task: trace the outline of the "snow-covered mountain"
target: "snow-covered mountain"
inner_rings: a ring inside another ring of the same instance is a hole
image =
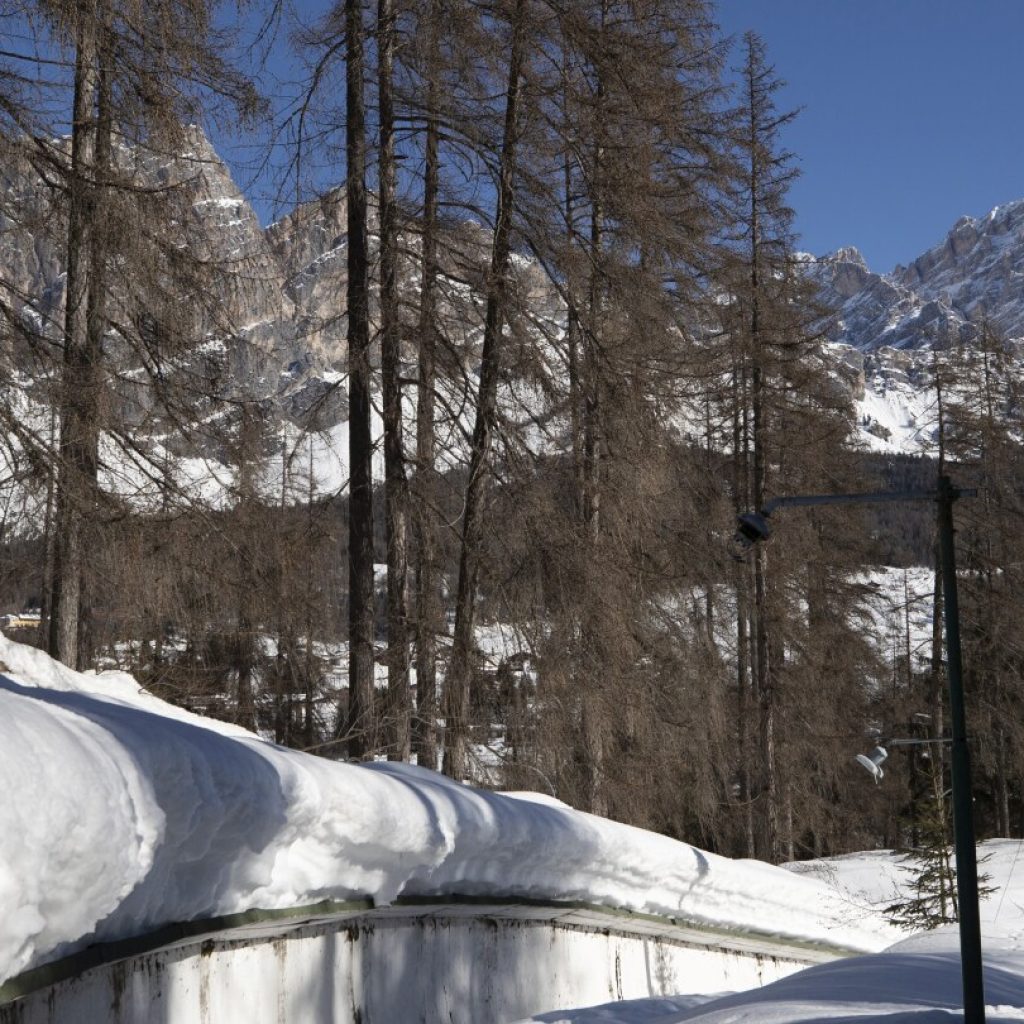
[[[814,274],[821,284],[823,301],[837,313],[829,334],[833,340],[863,351],[874,351],[884,347],[902,350],[913,350],[931,346],[938,340],[953,337],[967,339],[970,333],[965,317],[941,298],[924,297],[891,275],[882,275],[871,271],[857,248],[847,247],[815,263]]]
[[[893,271],[892,278],[927,301],[940,302],[974,324],[987,318],[994,327],[1009,338],[1020,340],[1024,335],[1024,199],[994,208],[985,218],[961,217],[942,241],[906,267],[898,267]]]
[[[1024,199],[994,208],[985,218],[961,217],[942,240],[908,265],[883,274],[871,270],[858,250],[848,246],[820,259],[806,258],[809,272],[820,284],[822,300],[835,312],[826,329],[838,361],[852,376],[862,438],[870,449],[914,453],[927,452],[935,427],[931,386],[936,358],[960,345],[970,347],[984,324],[1004,338],[1006,347],[1024,367]]]
[[[191,129],[186,152],[175,158],[153,159],[143,172],[160,183],[188,181],[193,232],[203,238],[211,263],[227,259],[234,268],[226,287],[227,324],[201,324],[207,340],[181,362],[184,374],[216,381],[226,399],[235,388],[262,400],[274,419],[300,427],[343,429],[348,413],[345,387],[345,201],[340,191],[303,205],[264,229],[225,165],[199,130]],[[808,272],[818,281],[825,304],[835,312],[826,327],[838,376],[852,389],[861,437],[869,450],[916,453],[928,450],[934,429],[930,384],[936,352],[971,343],[983,320],[1005,335],[1016,352],[1024,351],[1024,200],[998,207],[981,219],[961,217],[942,241],[908,265],[883,274],[870,269],[856,248],[848,247],[822,258],[804,257]],[[0,169],[0,253],[10,294],[24,297],[20,315],[56,338],[63,318],[64,282],[60,220],[47,205],[37,177],[26,162],[7,161]],[[449,227],[441,313],[459,324],[470,371],[480,317],[480,295],[473,282],[484,278],[487,236],[477,224]],[[525,258],[517,258],[516,269],[539,317],[557,321],[559,302],[538,268]],[[416,290],[415,237],[407,239],[410,261],[402,270],[402,286],[411,297]],[[137,404],[136,418],[151,417],[144,387],[124,399]],[[343,465],[331,478],[346,476]]]
[[[1024,199],[997,207],[983,218],[961,217],[942,240],[907,266],[897,266],[889,275],[870,270],[858,250],[849,246],[816,261],[814,273],[822,285],[824,298],[836,309],[837,316],[831,332],[834,340],[868,352],[887,347],[904,350],[918,350],[969,342],[985,320],[1010,341],[1024,338]]]
[[[169,474],[178,480],[175,488],[216,500],[232,486],[232,426],[240,428],[238,397],[259,403],[267,458],[278,467],[268,471],[267,491],[279,495],[282,450],[298,494],[310,490],[296,481],[301,472],[313,476],[317,493],[335,493],[347,480],[346,209],[340,190],[301,206],[265,229],[201,129],[187,129],[183,151],[172,156],[140,154],[122,146],[115,155],[116,168],[134,184],[178,195],[171,223],[181,236],[169,244],[184,249],[186,239],[198,262],[220,269],[206,283],[176,284],[179,293],[153,312],[152,323],[171,320],[177,337],[195,339],[162,360],[160,387],[154,387],[135,350],[113,329],[104,340],[117,371],[117,400],[121,419],[140,438],[147,437],[152,466],[123,452],[112,460],[123,480],[105,483],[144,500],[148,481]],[[33,164],[16,153],[0,158],[0,260],[4,303],[36,336],[29,344],[12,331],[0,337],[8,364],[18,368],[7,398],[18,418],[40,424],[46,431],[50,365],[39,362],[37,352],[59,344],[64,320],[66,212],[53,199]],[[438,285],[438,315],[460,325],[448,335],[465,348],[470,370],[481,317],[480,292],[470,283],[484,277],[488,252],[486,234],[478,224],[449,226]],[[192,415],[201,425],[182,442],[174,419],[158,406],[155,395],[172,391],[178,381],[191,395]],[[113,322],[133,323],[147,300],[121,294],[114,282]],[[400,288],[413,297],[418,281],[414,255],[400,269]],[[449,395],[452,409],[466,409],[465,395]],[[375,296],[371,296],[371,318],[378,314]],[[414,253],[417,239],[408,238],[406,247]],[[520,272],[528,285],[532,267]],[[123,469],[135,460],[138,472]]]
[[[998,207],[982,218],[961,217],[942,241],[912,262],[885,275],[871,270],[856,248],[846,247],[827,257],[808,261],[809,270],[818,281],[825,305],[835,312],[827,327],[838,373],[852,388],[861,440],[870,450],[918,454],[930,451],[935,429],[933,378],[936,353],[972,344],[983,321],[1006,337],[1009,349],[1024,357],[1024,200]],[[266,234],[284,277],[286,293],[295,310],[295,344],[303,350],[301,380],[288,387],[313,396],[321,386],[318,366],[327,363],[341,369],[344,350],[343,310],[339,308],[344,270],[344,200],[337,197],[307,205],[268,228]],[[557,298],[530,261],[521,258],[516,266],[544,315],[556,317]],[[485,241],[466,226],[462,248],[464,265],[485,263]],[[473,296],[460,280],[450,301],[472,308]]]

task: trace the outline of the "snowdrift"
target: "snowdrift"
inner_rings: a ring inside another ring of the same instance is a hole
[[[761,988],[722,997],[695,995],[627,1001],[586,1008],[539,1013],[520,1024],[716,1024],[943,1024],[962,1019],[959,954],[955,929],[938,936],[924,936],[901,943],[885,953],[843,960],[811,967]],[[984,954],[987,1024],[1007,1024],[1024,1020],[1024,951],[997,943]]]
[[[873,914],[856,909],[820,881],[755,862],[733,862],[680,842],[582,813],[538,795],[485,793],[411,766],[342,764],[283,749],[242,729],[198,717],[154,698],[123,673],[78,674],[37,651],[0,638],[0,778],[5,796],[0,825],[0,981],[89,944],[143,934],[168,923],[235,913],[365,897],[386,905],[400,896],[453,895],[524,897],[554,901],[579,900],[724,928],[774,934],[847,950],[874,951],[893,941],[896,933]]]

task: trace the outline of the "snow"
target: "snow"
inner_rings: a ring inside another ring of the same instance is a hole
[[[199,200],[193,203],[194,207],[208,206],[217,208],[230,209],[240,208],[244,200],[239,196],[227,196],[225,197],[212,197]]]
[[[792,872],[826,881],[843,899],[860,908],[881,910],[899,898],[909,879],[902,855],[887,849],[825,859],[799,862],[785,866]],[[990,876],[987,884],[995,890],[980,899],[980,915],[985,934],[989,939],[1007,943],[1024,950],[1024,841],[1012,839],[993,839],[978,845],[979,876]]]
[[[921,454],[928,451],[932,444],[934,428],[933,397],[924,389],[875,380],[855,403],[856,417],[861,427],[859,438],[869,450],[897,454]]]
[[[933,599],[935,578],[933,569],[918,566],[904,568],[876,566],[858,576],[875,596],[865,605],[872,625],[865,632],[876,644],[880,655],[893,661],[905,655],[908,649],[915,669],[920,671],[928,667],[931,658]]]
[[[529,1022],[544,1022],[548,1024],[661,1024],[670,1019],[676,1019],[679,1013],[712,1001],[715,996],[687,995],[683,996],[618,1001],[587,1008],[546,1012],[530,1017]]]
[[[124,673],[78,674],[54,662],[41,652],[0,638],[0,728],[4,801],[0,824],[0,980],[86,945],[147,932],[165,923],[260,908],[271,909],[368,896],[385,905],[401,895],[453,894],[584,901],[725,928],[750,930],[857,950],[880,950],[898,934],[873,913],[857,913],[824,883],[757,862],[727,860],[674,840],[585,814],[533,795],[495,794],[464,786],[424,769],[390,764],[367,766],[343,764],[280,748],[240,728],[202,718],[157,700]]]
[[[143,934],[169,922],[367,896],[383,906],[402,896],[456,895],[588,902],[728,929],[756,932],[870,953],[815,966],[760,989],[730,994],[695,992],[536,1014],[529,1020],[551,1024],[810,1024],[844,1021],[927,1024],[958,1017],[961,998],[957,929],[908,936],[884,922],[883,911],[908,884],[908,872],[893,851],[875,851],[775,868],[759,862],[727,860],[677,841],[579,812],[542,793],[488,793],[405,764],[349,765],[280,748],[239,727],[199,717],[158,700],[124,672],[75,673],[40,652],[0,637],[0,732],[5,800],[0,822],[0,980],[93,943]],[[981,870],[995,890],[981,902],[989,1022],[1024,1021],[1024,841],[992,840],[980,848]],[[495,630],[493,647],[509,643]]]
[[[814,966],[760,989],[720,996],[697,993],[535,1014],[529,1021],[550,1024],[675,1024],[682,1021],[698,1024],[824,1024],[829,1021],[865,1024],[936,1024],[963,1016],[958,931],[955,925],[908,936],[880,953]],[[997,839],[980,844],[980,868],[996,891],[981,900],[986,1017],[989,1024],[1024,1021],[1024,841]],[[856,913],[879,912],[903,892],[909,878],[901,854],[882,850],[786,865],[791,872],[825,881]]]
[[[682,1012],[640,1017],[643,1000],[616,1016],[610,1006],[606,1016],[537,1015],[532,1020],[569,1021],[579,1024],[601,1021],[622,1024],[675,1024],[682,1021],[706,1024],[823,1024],[827,1021],[896,1024],[932,1024],[961,1018],[961,984],[956,933],[947,931],[924,941],[910,940],[882,954],[837,961],[812,967],[764,987],[715,1000]],[[1002,947],[989,950],[985,957],[986,1017],[990,1024],[1024,1020],[1024,953],[1018,949]]]

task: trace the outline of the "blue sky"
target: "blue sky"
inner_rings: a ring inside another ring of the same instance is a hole
[[[1024,197],[1024,0],[716,0],[717,19],[724,33],[739,35],[749,27],[763,36],[778,74],[788,84],[778,97],[782,109],[803,108],[784,138],[802,172],[791,193],[801,248],[820,255],[844,245],[857,245],[873,269],[884,272],[910,261],[941,240],[960,215],[982,216],[994,206]],[[292,204],[289,196],[277,197],[269,174],[251,168],[259,149],[217,138],[264,221]],[[272,68],[287,78],[297,73],[297,62],[283,55],[287,39],[278,37]],[[308,21],[325,7],[325,0],[295,0],[293,8]],[[269,87],[278,100],[293,89],[275,83]]]
[[[803,248],[819,255],[844,245],[857,245],[874,270],[885,271],[909,261],[940,240],[961,214],[983,215],[995,205],[1024,197],[1024,0],[718,0],[718,20],[724,32],[738,34],[750,28],[762,35],[779,76],[788,82],[779,104],[804,110],[786,135],[786,145],[798,155],[802,176],[790,193]]]

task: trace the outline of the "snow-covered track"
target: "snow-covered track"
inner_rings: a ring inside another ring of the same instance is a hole
[[[401,1024],[405,1021],[498,1022],[577,1002],[665,995],[681,991],[745,988],[770,982],[806,966],[852,953],[842,947],[701,925],[581,903],[453,896],[401,899],[389,906],[374,907],[371,900],[320,903],[288,910],[257,911],[167,926],[145,936],[95,945],[17,976],[0,987],[0,1024],[55,1024],[86,1021],[98,1024],[199,1024],[237,1020],[250,1024],[335,1024]]]

